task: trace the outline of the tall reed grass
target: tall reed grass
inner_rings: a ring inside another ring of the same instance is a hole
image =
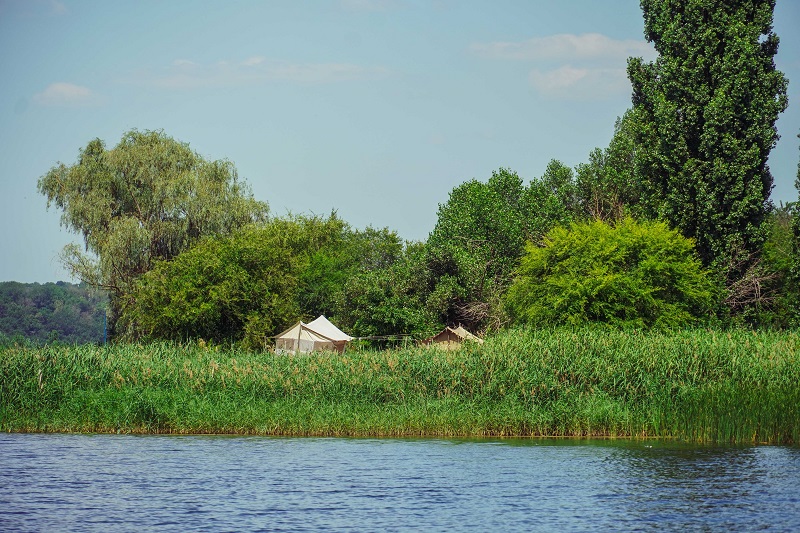
[[[600,436],[677,438],[697,442],[800,443],[800,336],[797,332],[687,331],[668,333],[580,330],[510,330],[479,345],[468,344],[454,353],[431,348],[313,354],[293,356],[168,344],[98,346],[0,347],[0,431],[127,432],[382,436]]]

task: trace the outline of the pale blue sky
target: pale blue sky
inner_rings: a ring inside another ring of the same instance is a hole
[[[269,2],[0,0],[0,281],[44,282],[69,279],[56,258],[64,245],[81,239],[59,227],[59,213],[36,192],[36,180],[58,162],[75,163],[80,149],[97,136],[113,148],[127,129],[162,129],[209,159],[231,159],[258,199],[268,202],[275,216],[291,212],[326,214],[333,210],[356,227],[387,226],[409,240],[424,240],[435,224],[437,208],[456,185],[473,178],[485,180],[500,166],[516,170],[525,181],[541,175],[553,157],[571,166],[586,161],[590,149],[607,146],[615,119],[630,106],[630,86],[623,72],[629,55],[653,56],[642,36],[642,16],[637,0],[506,0],[480,1],[432,0],[334,0]],[[797,135],[800,125],[800,1],[777,0],[775,28],[782,41],[776,64],[790,79],[790,105],[777,124],[782,138],[769,161],[776,181],[773,200],[786,202],[798,198],[793,186],[799,155]]]

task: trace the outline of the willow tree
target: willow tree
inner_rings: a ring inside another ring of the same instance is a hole
[[[787,80],[773,62],[780,42],[772,27],[775,0],[735,0],[710,2],[705,0],[641,0],[645,24],[645,36],[659,54],[654,62],[646,63],[640,58],[629,59],[628,74],[633,86],[633,102],[639,122],[636,136],[638,172],[644,179],[647,216],[664,219],[688,237],[695,239],[700,256],[704,263],[734,278],[746,268],[748,259],[756,256],[765,238],[765,229],[762,224],[771,206],[769,196],[774,182],[766,161],[778,138],[775,122],[787,105]]]
[[[77,162],[71,166],[60,163],[39,179],[38,189],[47,199],[48,209],[52,204],[62,210],[61,224],[83,236],[84,246],[69,244],[62,253],[62,261],[75,278],[111,292],[112,326],[137,277],[150,270],[156,261],[171,259],[206,235],[227,234],[248,223],[264,219],[268,211],[267,204],[254,200],[247,186],[240,182],[233,164],[227,160],[207,161],[191,149],[188,144],[174,140],[160,131],[131,131],[125,133],[117,146],[108,150],[100,139],[93,140],[81,151]]]

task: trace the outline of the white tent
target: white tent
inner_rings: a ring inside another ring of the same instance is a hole
[[[288,353],[321,351],[325,350],[343,352],[347,342],[354,339],[340,330],[322,315],[309,323],[299,322],[276,337],[276,353]]]
[[[468,331],[460,325],[456,328],[446,327],[439,333],[429,338],[422,341],[422,345],[433,345],[447,350],[451,350],[459,348],[463,342],[475,342],[482,344],[484,341]]]

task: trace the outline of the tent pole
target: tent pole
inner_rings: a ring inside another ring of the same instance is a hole
[[[300,342],[303,325],[303,324],[301,320],[300,323],[298,330],[298,336],[296,345],[295,354],[298,354],[300,350]]]

